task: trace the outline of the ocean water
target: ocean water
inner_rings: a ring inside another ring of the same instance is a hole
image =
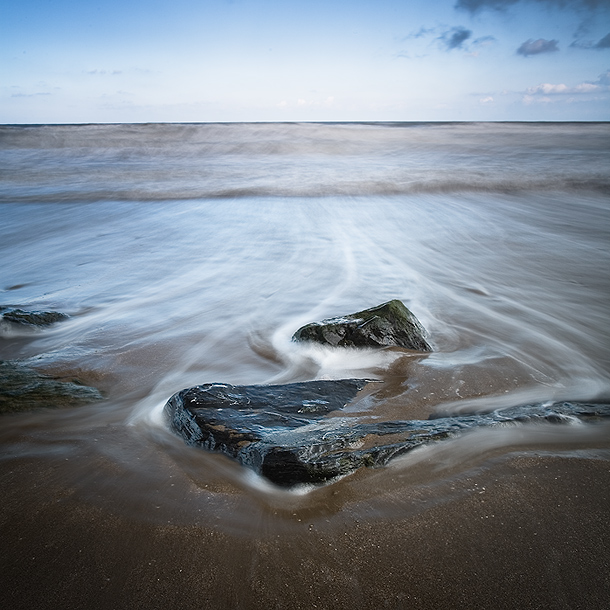
[[[610,400],[610,124],[510,124],[242,124],[27,126],[0,126],[0,305],[68,313],[69,320],[45,329],[21,329],[0,320],[0,359],[25,359],[44,372],[76,378],[105,392],[103,402],[68,410],[47,410],[2,417],[0,436],[4,468],[26,458],[48,465],[50,479],[88,501],[143,518],[191,521],[215,519],[224,528],[285,527],[278,510],[311,510],[317,514],[386,515],[411,509],[392,500],[396,491],[411,486],[432,497],[440,482],[519,450],[609,457],[608,425],[526,426],[480,431],[418,450],[381,469],[361,471],[324,488],[281,491],[260,480],[226,458],[189,447],[168,431],[160,409],[174,392],[200,383],[256,384],[362,376],[384,382],[374,398],[354,408],[358,416],[380,419],[425,418],[437,411],[485,410],[543,400]],[[291,334],[304,323],[368,308],[394,298],[401,299],[426,327],[434,352],[426,356],[402,350],[339,350],[293,344]]]

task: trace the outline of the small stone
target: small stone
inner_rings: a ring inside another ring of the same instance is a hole
[[[55,408],[74,407],[101,400],[103,397],[97,389],[88,386],[82,385],[75,381],[65,381],[40,373],[18,361],[11,360],[7,361],[0,361],[0,414],[10,413],[50,407]]]
[[[50,311],[27,311],[17,308],[0,308],[0,313],[3,319],[16,324],[30,326],[48,326],[57,322],[65,320],[69,318],[69,316],[60,312]]]
[[[375,347],[398,346],[417,351],[428,352],[433,351],[426,339],[426,331],[414,314],[399,300],[395,299],[375,307],[345,316],[327,319],[305,325],[296,331],[293,336],[294,341],[309,341],[336,347]]]

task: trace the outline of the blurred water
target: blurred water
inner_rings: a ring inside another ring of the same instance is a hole
[[[0,257],[0,305],[64,311],[71,319],[44,330],[21,330],[0,321],[0,358],[34,358],[41,370],[76,376],[106,392],[106,402],[69,411],[26,414],[3,419],[1,437],[7,460],[33,454],[42,456],[86,454],[89,466],[103,463],[95,481],[112,462],[123,478],[108,475],[102,487],[129,505],[128,495],[143,492],[135,481],[163,487],[168,467],[187,474],[201,490],[212,480],[244,498],[258,492],[240,468],[221,458],[188,448],[167,432],[159,411],[172,392],[207,381],[246,384],[363,376],[384,381],[374,400],[360,406],[364,414],[386,419],[426,417],[436,409],[488,408],[542,400],[610,398],[610,366],[610,222],[608,125],[374,125],[188,125],[0,127]],[[303,323],[367,308],[393,298],[402,299],[428,330],[435,352],[427,357],[398,350],[334,350],[291,343],[291,334]],[[91,483],[64,458],[58,474],[85,490]],[[514,442],[496,433],[481,442],[481,453]],[[554,432],[553,443],[571,445],[574,431],[567,427]],[[390,491],[394,475],[374,474]],[[137,447],[155,457],[139,461]],[[548,431],[541,431],[540,442],[548,444]],[[590,431],[598,445],[600,432]]]
[[[154,201],[219,197],[270,196],[388,195],[462,190],[497,191],[579,188],[608,192],[609,128],[605,123],[556,124],[482,123],[448,124],[372,124],[200,124],[40,126],[0,126],[0,201]]]

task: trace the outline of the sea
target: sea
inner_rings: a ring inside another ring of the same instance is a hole
[[[42,372],[98,388],[105,399],[72,409],[45,409],[3,416],[0,422],[1,468],[5,470],[26,459],[43,465],[45,484],[63,488],[86,503],[135,519],[184,524],[213,523],[215,528],[230,532],[286,531],[305,510],[310,520],[392,518],[458,493],[448,481],[497,467],[505,455],[569,455],[610,460],[610,429],[607,424],[528,424],[477,430],[417,449],[380,469],[365,469],[321,487],[277,488],[226,457],[188,446],[169,430],[162,406],[178,390],[204,383],[267,384],[354,377],[379,380],[381,390],[352,409],[351,415],[375,421],[412,419],[554,401],[609,401],[610,389],[610,123],[233,123],[191,124],[0,125],[0,307],[67,313],[69,319],[46,328],[26,328],[0,320],[0,360],[20,360]],[[366,309],[399,298],[425,326],[433,350],[429,355],[398,348],[374,349],[327,348],[292,342],[292,334],[303,324]],[[403,501],[408,488],[419,504]]]

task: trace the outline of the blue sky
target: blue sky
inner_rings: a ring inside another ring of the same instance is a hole
[[[331,121],[610,120],[610,0],[377,0],[373,1],[179,0],[89,0],[0,0],[0,123],[43,123],[197,121]]]

